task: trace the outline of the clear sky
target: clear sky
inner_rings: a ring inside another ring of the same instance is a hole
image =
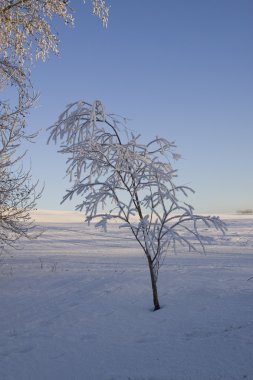
[[[108,0],[111,5],[108,28],[104,29],[98,19],[91,15],[90,5],[77,0],[71,3],[77,7],[75,28],[69,30],[59,21],[55,25],[61,41],[59,58],[52,57],[45,63],[37,62],[33,72],[34,87],[40,91],[39,105],[33,110],[30,120],[31,130],[42,129],[36,143],[29,147],[34,178],[45,184],[44,193],[37,208],[71,210],[75,204],[67,203],[60,207],[60,201],[69,183],[64,177],[65,169],[65,157],[58,154],[56,146],[46,146],[47,135],[46,128],[52,124],[68,103],[81,99],[91,102],[96,99],[102,100],[109,112],[119,114],[130,119],[128,126],[142,134],[145,141],[157,135],[176,142],[179,152],[184,158],[173,165],[178,169],[178,183],[189,185],[197,191],[190,201],[198,212],[234,212],[240,209],[253,208],[253,49],[253,0]]]

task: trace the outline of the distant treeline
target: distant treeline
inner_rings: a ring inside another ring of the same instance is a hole
[[[247,209],[243,210],[238,210],[237,213],[242,214],[253,214],[253,209]]]

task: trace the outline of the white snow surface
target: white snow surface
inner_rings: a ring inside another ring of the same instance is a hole
[[[226,236],[218,236],[212,231],[213,238],[205,254],[185,253],[179,250],[177,255],[169,254],[160,270],[158,285],[162,309],[153,313],[151,290],[148,269],[142,252],[128,231],[113,224],[106,233],[81,223],[72,223],[65,218],[65,223],[44,221],[41,228],[45,231],[37,240],[23,242],[23,250],[13,250],[0,259],[0,380],[213,380],[253,379],[253,217],[230,216],[227,220],[228,230]]]

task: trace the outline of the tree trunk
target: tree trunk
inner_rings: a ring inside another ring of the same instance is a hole
[[[159,310],[160,308],[160,306],[158,298],[157,284],[157,280],[155,275],[154,270],[151,259],[152,258],[148,257],[148,261],[150,273],[151,278],[152,290],[153,295],[154,311]]]

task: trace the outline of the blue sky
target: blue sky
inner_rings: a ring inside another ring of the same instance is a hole
[[[47,134],[45,129],[54,122],[67,104],[78,99],[91,101],[98,99],[104,103],[108,112],[120,114],[130,119],[128,126],[142,134],[145,141],[157,135],[176,142],[179,152],[184,158],[173,165],[178,169],[178,183],[191,186],[196,192],[190,201],[198,212],[233,212],[240,209],[253,208],[253,177],[252,173],[253,153],[253,2],[249,0],[138,0],[112,0],[108,28],[104,29],[98,19],[91,15],[91,6],[80,1],[71,2],[77,7],[75,28],[71,29],[57,21],[55,25],[61,41],[59,58],[51,56],[46,63],[36,62],[33,73],[33,85],[40,93],[40,99],[30,118],[31,130],[42,129],[37,142],[29,147],[32,164],[33,176],[45,184],[44,193],[37,208],[71,210],[75,204],[67,203],[60,207],[60,202],[69,184],[65,177],[65,157],[57,154],[57,146],[46,146]]]

